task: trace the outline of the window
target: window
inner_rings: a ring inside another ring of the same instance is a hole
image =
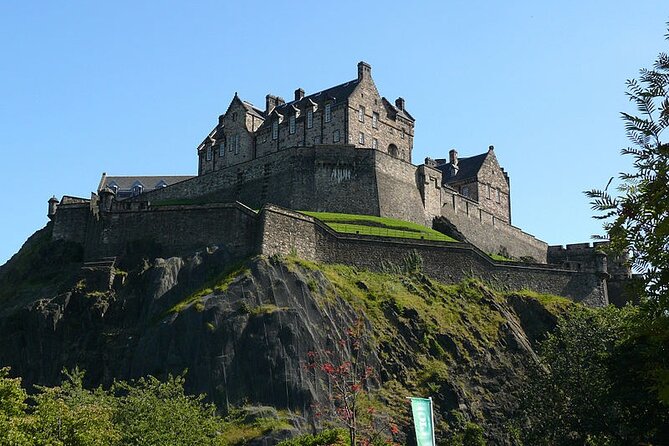
[[[375,112],[372,115],[372,127],[374,128],[378,128],[378,122],[379,114]]]
[[[132,195],[135,196],[139,195],[141,194],[143,189],[142,185],[134,185],[132,189]]]
[[[406,129],[402,128],[401,138],[404,139],[405,139],[405,130]]]
[[[501,193],[500,189],[497,189],[497,197],[496,202],[499,203],[501,202]]]
[[[325,106],[325,121],[326,123],[331,121],[332,117],[331,107],[331,103],[327,103]]]
[[[313,111],[314,110],[310,109],[307,112],[307,128],[312,128],[313,126]]]
[[[335,142],[335,143],[340,141],[340,132],[339,130],[335,130],[333,134],[333,142]]]
[[[206,160],[209,161],[212,159],[212,149],[211,147],[207,147],[206,156]]]
[[[491,185],[489,184],[487,184],[487,198],[490,199],[491,199]]]
[[[272,124],[272,139],[274,140],[278,139],[278,124],[279,124],[277,120],[274,120]]]
[[[359,144],[364,145],[365,143],[365,136],[363,132],[360,132],[359,135]]]
[[[313,139],[313,141],[315,145],[317,144],[321,144],[321,140],[320,136],[315,136]]]
[[[234,149],[235,155],[239,154],[239,147],[240,145],[239,134],[235,134],[234,137]]]
[[[295,115],[291,115],[290,117],[289,124],[289,132],[290,134],[294,134],[296,130],[296,119]]]
[[[223,141],[221,141],[219,145],[219,155],[220,157],[224,157],[225,153],[225,142]]]
[[[365,107],[363,106],[359,106],[358,115],[358,119],[360,122],[364,122],[365,112]]]
[[[469,187],[467,186],[462,186],[461,189],[461,195],[465,197],[469,197]]]
[[[233,122],[237,120],[237,112],[233,112],[232,116],[232,120]]]
[[[373,138],[372,143],[372,148],[374,149],[378,149],[378,140],[377,138]]]

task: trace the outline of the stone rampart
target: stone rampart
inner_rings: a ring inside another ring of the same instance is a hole
[[[441,195],[442,205],[440,214],[456,227],[459,232],[465,236],[468,241],[488,253],[507,253],[514,258],[531,257],[542,264],[547,262],[547,244],[533,236],[495,217],[483,209],[474,201],[468,199],[454,191],[444,187]]]
[[[303,258],[328,263],[342,263],[379,271],[384,260],[399,260],[415,251],[423,258],[425,274],[448,283],[456,282],[468,277],[477,277],[511,290],[529,289],[539,292],[560,295],[589,305],[598,306],[606,305],[608,301],[604,278],[596,274],[562,269],[547,265],[530,265],[513,262],[495,262],[478,249],[467,243],[453,243],[378,237],[337,233],[318,220],[274,206],[266,206],[261,212],[264,228],[260,252],[267,255],[295,253]],[[306,234],[305,238],[291,236],[292,231]]]
[[[322,146],[312,147],[297,147],[271,153],[240,164],[198,176],[165,188],[144,193],[132,201],[148,201],[154,204],[167,201],[180,201],[202,198],[212,202],[231,202],[238,201],[257,209],[269,202],[291,209],[297,209],[379,215],[379,201],[375,168],[375,151],[368,149],[357,149],[351,146]]]
[[[531,265],[509,262],[494,262],[484,253],[468,243],[453,243],[341,234],[335,232],[317,219],[273,205],[266,205],[258,213],[239,203],[225,204],[151,206],[137,201],[131,210],[118,209],[96,212],[90,204],[80,203],[59,207],[54,218],[54,237],[83,243],[87,260],[138,252],[144,255],[166,256],[185,255],[212,245],[227,250],[232,258],[242,258],[257,254],[295,254],[306,259],[329,263],[343,263],[380,271],[383,259],[397,261],[415,251],[423,258],[425,272],[432,277],[447,282],[455,282],[467,277],[478,277],[509,289],[530,289],[540,292],[558,294],[592,305],[602,305],[608,302],[602,275],[592,272],[567,270],[548,265]]]

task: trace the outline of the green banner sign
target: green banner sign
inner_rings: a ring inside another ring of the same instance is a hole
[[[432,403],[431,399],[421,398],[411,398],[411,403],[413,416],[417,443],[418,446],[434,446],[434,430],[432,412]]]

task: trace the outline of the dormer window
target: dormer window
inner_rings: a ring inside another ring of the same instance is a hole
[[[358,114],[358,118],[359,122],[364,122],[365,112],[365,107],[363,106],[359,106]]]
[[[307,123],[307,128],[312,128],[313,126],[313,110],[311,109],[310,108],[307,112],[307,119],[306,117]]]
[[[277,140],[278,138],[278,120],[274,120],[272,124],[272,138],[273,140]]]
[[[289,121],[289,132],[290,134],[294,134],[296,131],[296,117],[295,115],[291,115]]]
[[[327,103],[325,106],[325,122],[327,123],[331,122],[332,118],[332,116],[331,103]]]
[[[141,194],[143,189],[143,187],[141,184],[137,184],[132,187],[132,192],[133,196],[137,196]]]
[[[206,159],[207,161],[211,161],[212,159],[212,149],[210,145],[209,147],[207,147],[206,155]]]

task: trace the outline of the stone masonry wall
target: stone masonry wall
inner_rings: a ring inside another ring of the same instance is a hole
[[[441,215],[453,224],[467,239],[471,243],[488,253],[499,253],[505,250],[511,256],[516,258],[530,256],[540,263],[546,263],[547,257],[547,244],[531,235],[498,219],[480,207],[478,203],[467,199],[447,188],[442,188],[442,204]]]
[[[576,301],[595,306],[602,306],[608,304],[605,282],[596,274],[559,269],[546,265],[530,265],[507,262],[494,262],[471,245],[462,243],[433,242],[353,235],[337,234],[320,222],[270,205],[262,210],[265,227],[260,253],[267,255],[295,253],[309,259],[329,263],[342,263],[378,271],[382,268],[382,261],[398,261],[413,252],[417,252],[423,259],[425,272],[436,279],[450,283],[474,276],[511,290],[529,289],[544,293],[550,293],[568,297]],[[288,238],[288,233],[295,230],[308,235],[304,238]]]
[[[131,200],[157,203],[167,200],[194,199],[205,196],[207,201],[226,202],[239,201],[252,208],[259,208],[268,202],[292,209],[379,215],[378,193],[375,166],[375,151],[342,146],[318,146],[286,149],[242,164],[196,177],[159,190],[147,192]],[[416,189],[415,184],[406,193]]]
[[[167,256],[187,254],[211,245],[215,245],[228,250],[233,257],[245,257],[255,252],[257,227],[257,218],[253,211],[239,204],[222,204],[201,206],[173,206],[155,207],[144,210],[123,211],[119,210],[109,213],[100,213],[100,220],[90,217],[86,236],[85,255],[87,259],[121,255],[135,249],[149,249],[153,255]]]

